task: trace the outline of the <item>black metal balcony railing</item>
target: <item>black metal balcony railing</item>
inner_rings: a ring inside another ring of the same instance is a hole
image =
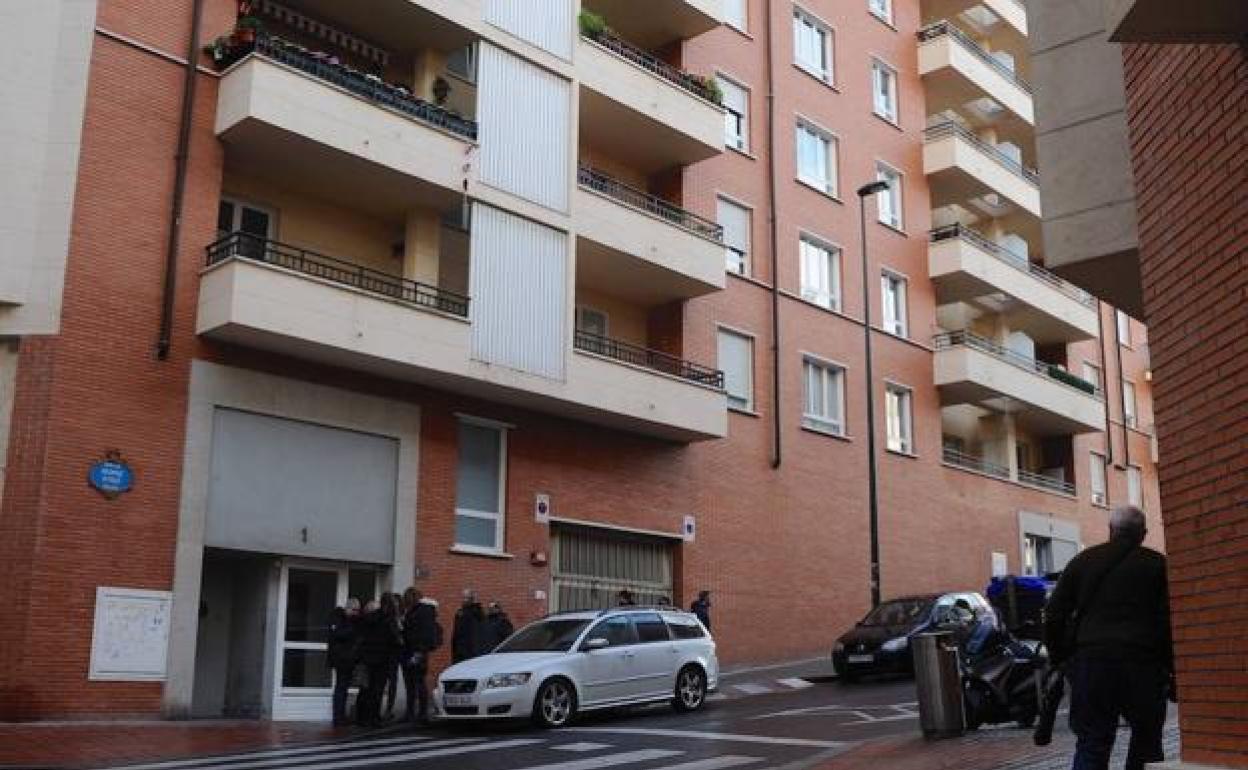
[[[639,190],[604,173],[582,165],[578,170],[578,182],[581,186],[608,196],[626,205],[654,215],[682,228],[718,242],[722,242],[724,228],[718,224],[677,206],[655,195]]]
[[[924,131],[925,141],[933,141],[951,136],[956,136],[972,144],[1014,173],[1018,175],[1033,185],[1039,185],[1039,175],[1034,169],[1029,168],[1002,151],[993,144],[982,139],[965,127],[951,121],[946,121],[928,128]]]
[[[1017,474],[1017,479],[1013,479],[1008,467],[960,451],[951,447],[945,446],[942,452],[942,460],[946,464],[1008,481],[1013,480],[1024,485],[1073,496],[1075,492],[1074,484],[1039,473],[1021,470]]]
[[[917,36],[920,42],[926,42],[947,35],[954,39],[976,57],[987,64],[1004,77],[1028,93],[1032,92],[1029,84],[1017,74],[1015,70],[994,57],[962,30],[947,20],[942,20],[929,25],[919,30]]]
[[[477,138],[477,125],[475,121],[464,118],[414,95],[404,87],[388,83],[375,76],[339,63],[328,55],[308,50],[282,38],[260,35],[250,47],[239,52],[235,60],[253,52],[329,83],[374,103],[397,111],[422,122],[473,140]]]
[[[574,339],[574,345],[576,349],[614,359],[623,362],[719,389],[724,387],[724,375],[721,371],[690,362],[671,355],[591,333],[581,329],[576,329]]]
[[[936,228],[930,231],[930,238],[933,243],[951,239],[960,239],[970,243],[998,258],[1003,262],[1046,283],[1087,307],[1094,308],[1096,304],[1095,298],[1087,292],[1023,257],[992,241],[969,227],[956,223],[951,225]]]
[[[937,351],[963,346],[978,350],[1005,362],[1036,374],[1061,383],[1090,396],[1101,397],[1100,389],[1093,384],[1074,375],[1055,365],[1040,361],[1001,346],[972,332],[962,330],[936,335],[932,340]]]
[[[468,314],[469,298],[460,294],[378,271],[352,263],[241,232],[233,232],[207,247],[207,262],[210,266],[231,258],[241,258],[273,265],[379,295],[421,308],[435,310],[466,318]]]
[[[688,73],[658,58],[649,52],[617,37],[613,34],[604,33],[597,35],[583,35],[588,39],[653,74],[705,100],[717,105],[721,105],[722,97],[706,78]]]

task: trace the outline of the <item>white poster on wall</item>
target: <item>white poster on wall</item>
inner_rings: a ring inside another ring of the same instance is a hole
[[[89,680],[164,681],[167,673],[167,655],[172,597],[173,592],[100,586],[97,591],[89,674]]]
[[[1001,552],[992,552],[991,557],[991,571],[992,577],[1002,577],[1008,575],[1008,559],[1006,554]]]

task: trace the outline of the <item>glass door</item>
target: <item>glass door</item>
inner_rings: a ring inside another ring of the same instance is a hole
[[[327,657],[328,623],[332,610],[346,601],[348,589],[348,569],[346,565],[319,565],[312,563],[289,561],[283,563],[278,607],[279,633],[276,667],[276,689],[273,707],[273,718],[277,720],[329,720],[332,716],[332,673]]]

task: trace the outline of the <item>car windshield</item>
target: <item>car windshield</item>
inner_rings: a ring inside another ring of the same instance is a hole
[[[523,628],[494,650],[495,653],[522,652],[565,652],[569,650],[590,621],[586,619],[551,619],[537,622]]]
[[[878,606],[861,621],[861,625],[868,626],[899,626],[910,625],[926,615],[931,604],[930,599],[906,599],[886,602]]]

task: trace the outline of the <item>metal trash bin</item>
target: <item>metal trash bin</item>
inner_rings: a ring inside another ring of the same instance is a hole
[[[950,632],[936,632],[915,635],[911,640],[921,729],[926,738],[942,738],[961,736],[965,731],[965,715],[957,646]]]

